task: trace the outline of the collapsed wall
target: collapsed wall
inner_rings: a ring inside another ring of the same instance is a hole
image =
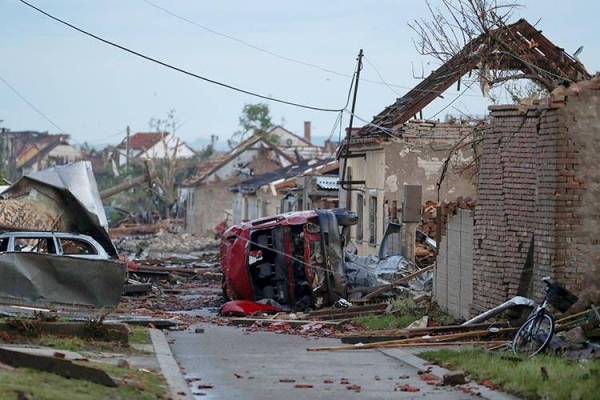
[[[538,299],[542,293],[541,277],[550,276],[564,284],[567,288],[582,297],[598,296],[598,262],[600,258],[600,141],[596,140],[600,133],[600,75],[591,80],[556,89],[547,100],[517,105],[491,106],[492,120],[485,134],[479,174],[477,207],[475,213],[473,291],[472,315],[497,306],[517,294]]]

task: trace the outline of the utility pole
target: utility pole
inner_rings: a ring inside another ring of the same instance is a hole
[[[126,163],[125,172],[128,173],[129,171],[129,167],[130,147],[130,128],[131,127],[127,126],[126,131]]]
[[[346,208],[350,208],[351,204],[351,198],[352,184],[364,184],[366,181],[352,181],[350,176],[350,180],[346,181],[346,172],[348,160],[352,155],[349,153],[350,138],[353,126],[353,122],[357,95],[360,73],[362,66],[363,50],[360,49],[357,60],[356,79],[354,82],[354,91],[350,117],[346,135],[346,142],[343,154],[341,156],[344,160],[342,171],[341,181],[339,183],[342,189],[346,190]]]

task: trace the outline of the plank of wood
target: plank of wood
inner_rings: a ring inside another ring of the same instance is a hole
[[[359,347],[364,349],[377,348],[400,345],[400,344],[421,343],[426,343],[452,341],[459,339],[474,339],[489,336],[494,336],[502,334],[512,333],[517,328],[505,328],[507,329],[502,329],[497,332],[491,332],[488,330],[484,330],[468,332],[455,333],[431,336],[408,338],[388,341],[363,344],[359,346],[354,345],[352,346],[338,346],[326,348],[330,351],[337,351],[350,350]]]
[[[490,346],[505,345],[509,343],[509,341],[462,341],[458,342],[444,342],[422,343],[409,343],[397,344],[392,348],[426,347],[447,346],[462,346],[471,345]],[[307,348],[307,351],[331,351],[330,348]],[[365,349],[365,347],[357,345],[345,350],[358,350]]]
[[[291,320],[254,318],[244,317],[237,318],[229,318],[229,325],[234,325],[251,326],[255,323],[259,323],[264,326],[268,326],[277,323],[288,323],[292,328],[301,327],[310,323],[317,324],[322,324],[322,325],[334,328],[338,327],[342,323],[339,321],[326,321],[304,320]]]
[[[327,309],[323,309],[315,311],[311,311],[308,315],[312,317],[324,315],[343,314],[347,313],[352,310],[355,311],[359,311],[384,310],[388,307],[388,303],[377,303],[379,304],[374,304],[359,306],[352,306],[345,308],[340,308],[336,309],[332,308]]]
[[[362,297],[361,300],[368,300],[381,294],[404,282],[406,282],[434,268],[435,264],[432,264],[408,275],[398,279],[388,285],[384,285],[378,289]]]
[[[466,332],[484,329],[489,329],[490,327],[501,328],[506,328],[511,326],[508,322],[489,324],[483,323],[467,325],[449,325],[430,327],[415,328],[403,329],[385,330],[371,333],[367,335],[361,335],[353,334],[340,336],[342,343],[348,344],[363,343],[369,343],[409,338],[417,336],[421,336],[428,334],[459,332]]]

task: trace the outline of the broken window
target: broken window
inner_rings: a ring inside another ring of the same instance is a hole
[[[369,200],[369,245],[377,245],[377,211],[378,207],[377,202],[377,190],[371,190]]]
[[[73,239],[60,239],[60,243],[63,251],[63,254],[68,255],[80,254],[81,255],[93,255],[97,253],[94,247],[90,244],[84,241]]]
[[[14,237],[14,250],[24,252],[33,252],[45,254],[56,254],[56,250],[54,244],[54,239],[50,237],[51,238],[41,237]]]

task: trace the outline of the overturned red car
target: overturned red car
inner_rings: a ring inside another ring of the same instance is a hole
[[[272,300],[285,309],[301,310],[333,304],[338,300],[346,297],[348,288],[345,266],[344,251],[344,229],[357,222],[357,213],[344,209],[331,209],[327,210],[312,210],[293,212],[255,220],[232,226],[223,233],[220,245],[220,263],[223,274],[223,293],[228,300]]]

